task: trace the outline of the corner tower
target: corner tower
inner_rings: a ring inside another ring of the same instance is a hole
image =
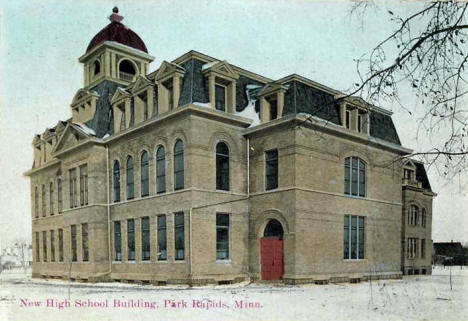
[[[113,12],[109,17],[110,23],[93,37],[88,46],[84,55],[78,59],[84,66],[84,88],[90,88],[104,80],[110,80],[125,85],[129,84],[139,75],[145,76],[148,71],[149,63],[155,59],[149,55],[145,44],[141,38],[133,31],[122,23],[123,17],[118,14],[118,8],[114,7]]]

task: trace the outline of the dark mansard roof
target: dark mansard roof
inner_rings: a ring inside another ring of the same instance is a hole
[[[287,88],[284,99],[284,115],[291,115],[303,113],[313,115],[330,122],[339,125],[343,124],[338,103],[335,99],[334,93],[319,88],[306,83],[300,77],[286,77],[283,83]],[[203,66],[207,62],[193,57],[179,64],[185,71],[180,92],[179,106],[197,102],[204,103],[209,103],[208,80],[203,74]],[[110,98],[119,85],[110,81],[105,81],[91,89],[98,93],[100,97],[96,109],[96,115],[86,125],[95,130],[98,137],[102,137],[106,134],[112,134],[113,129],[112,123],[112,113],[110,103]],[[391,117],[388,113],[370,110],[370,136],[395,144],[402,145]],[[236,111],[239,112],[245,109],[248,104],[247,85],[265,86],[267,78],[263,79],[241,72],[236,82]],[[425,188],[431,189],[422,164],[422,169],[420,175]],[[259,112],[259,101],[256,100],[256,111]]]

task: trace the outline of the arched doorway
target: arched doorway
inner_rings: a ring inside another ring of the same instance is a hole
[[[260,240],[261,252],[261,270],[262,280],[278,280],[282,279],[284,271],[283,254],[283,233],[284,233],[282,225],[277,219],[270,219],[264,229],[263,236]]]

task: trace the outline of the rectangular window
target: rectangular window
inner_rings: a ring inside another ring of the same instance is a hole
[[[46,193],[45,186],[43,183],[42,188],[42,201],[41,199],[42,207],[42,216],[45,217],[46,215]]]
[[[71,245],[72,257],[72,261],[75,262],[77,261],[77,240],[76,229],[76,225],[71,225]]]
[[[278,113],[278,106],[277,99],[269,99],[268,101],[270,105],[270,120],[274,120],[277,119]]]
[[[179,212],[174,214],[174,225],[175,247],[175,260],[184,260],[184,250],[185,246],[184,241],[184,214],[183,212]]]
[[[114,221],[114,261],[121,261],[122,259],[122,255],[121,236],[121,225],[120,221]]]
[[[51,262],[55,262],[55,237],[54,230],[50,230],[50,240],[51,258]]]
[[[134,219],[128,219],[127,222],[127,260],[130,261],[134,261],[135,259],[135,231],[134,227],[135,227]]]
[[[88,225],[87,223],[83,223],[81,226],[82,230],[82,258],[83,262],[85,262],[89,261],[89,247],[88,240],[89,242],[88,233]]]
[[[421,258],[425,258],[425,239],[421,239]]]
[[[365,225],[363,216],[345,215],[344,220],[344,238],[343,255],[344,259],[364,259],[365,245],[365,236],[364,231]]]
[[[39,195],[38,188],[36,185],[34,192],[34,197],[35,213],[35,217],[38,218],[39,216]]]
[[[215,87],[215,106],[216,110],[222,111],[226,111],[226,87],[222,86],[223,85],[216,84]]]
[[[216,214],[216,260],[229,260],[229,233],[230,225],[229,214]]]
[[[351,114],[350,110],[346,110],[345,115],[346,113],[345,118],[346,116],[345,125],[348,130],[349,128],[350,130],[350,118]]]
[[[357,118],[357,129],[360,134],[362,131],[362,118],[363,116],[359,114]]]
[[[135,122],[135,116],[134,105],[134,101],[132,97],[130,105],[130,119],[129,126],[133,126]]]
[[[63,208],[62,193],[62,182],[60,178],[58,179],[57,180],[57,191],[58,209],[58,213],[61,213]]]
[[[167,259],[167,243],[166,222],[166,215],[159,215],[157,218],[157,240],[158,244],[157,253],[158,260],[159,260],[163,261]]]
[[[149,217],[145,217],[141,219],[141,232],[142,260],[145,261],[150,260],[150,221]]]
[[[52,181],[49,185],[49,209],[50,215],[54,215],[54,187]]]
[[[59,246],[59,262],[63,262],[63,230],[61,229],[58,230]]]
[[[36,232],[35,235],[35,245],[36,255],[35,260],[36,262],[40,262],[40,245],[39,232]]]
[[[43,261],[46,262],[47,262],[47,235],[46,231],[43,231],[42,234],[43,253]]]
[[[415,238],[408,238],[407,241],[407,257],[408,259],[412,259],[416,258],[417,254],[417,239]]]
[[[273,189],[278,188],[278,151],[279,150],[275,149],[274,150],[266,151],[265,154],[265,167],[266,183],[265,187],[267,191]]]
[[[81,206],[86,205],[88,205],[88,176],[87,165],[83,165],[79,167],[80,173],[80,204]]]
[[[69,191],[70,195],[70,208],[73,208],[77,206],[77,183],[76,170],[75,168],[69,170],[69,183],[70,187]]]

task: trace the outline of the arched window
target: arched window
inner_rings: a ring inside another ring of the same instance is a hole
[[[114,161],[113,170],[113,196],[114,202],[119,202],[120,200],[120,165],[118,161],[116,160]]]
[[[147,151],[144,151],[141,156],[141,196],[148,196],[149,194],[149,172],[148,159],[148,155]]]
[[[133,63],[127,59],[123,59],[119,64],[119,78],[126,81],[133,81],[133,78],[136,73],[135,67]]]
[[[183,142],[179,139],[175,142],[174,149],[174,190],[184,189],[184,149]]]
[[[349,157],[345,159],[345,169],[344,192],[345,194],[354,196],[365,197],[366,195],[366,164],[360,158],[356,157]]]
[[[93,75],[98,75],[100,73],[101,69],[100,63],[99,60],[95,60],[93,66]]]
[[[156,153],[156,190],[158,194],[160,193],[164,193],[166,189],[166,173],[165,154],[165,150],[163,146],[159,146]]]
[[[133,159],[130,155],[127,159],[126,168],[127,176],[126,174],[127,181],[126,183],[127,200],[135,198],[134,197],[134,176]]]
[[[228,191],[230,189],[229,170],[229,149],[225,142],[219,142],[216,146],[216,190],[224,190]]]

